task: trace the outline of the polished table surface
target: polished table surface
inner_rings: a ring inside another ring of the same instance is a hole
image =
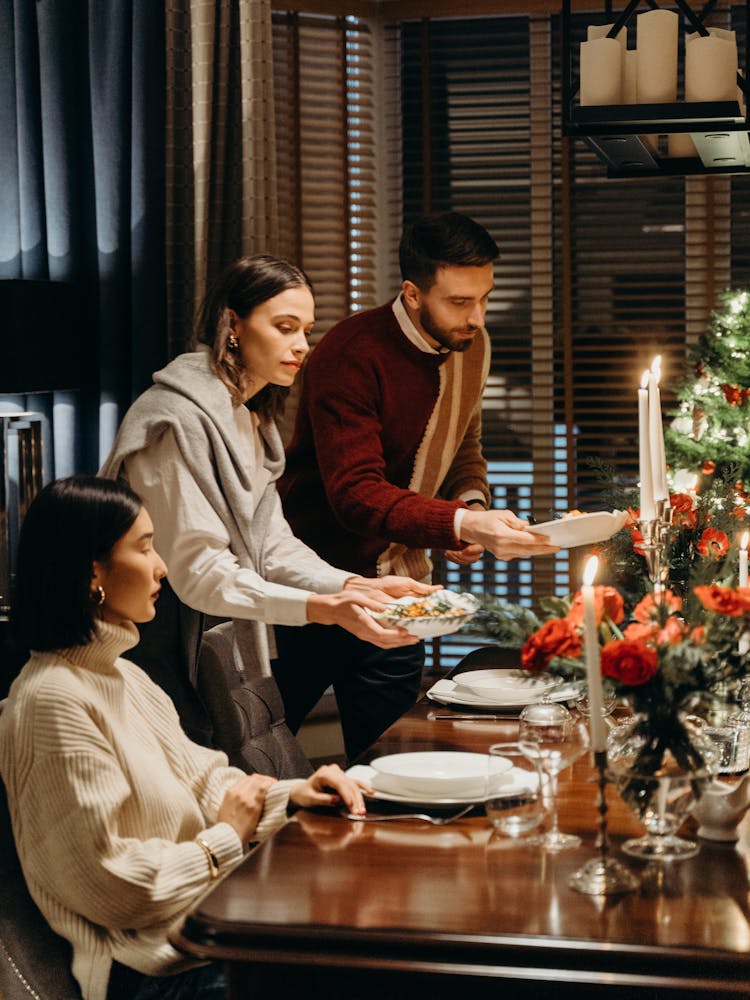
[[[587,755],[559,776],[560,829],[582,835],[582,847],[553,854],[503,837],[493,831],[481,809],[447,827],[434,827],[412,821],[358,824],[332,813],[301,812],[199,901],[173,940],[193,955],[229,961],[232,974],[231,997],[246,996],[250,989],[299,988],[327,990],[327,997],[424,996],[435,1000],[467,988],[473,998],[504,994],[510,997],[607,997],[750,997],[750,903],[748,873],[750,838],[744,820],[738,845],[703,842],[696,858],[658,865],[627,859],[617,847],[625,838],[642,832],[611,786],[607,791],[611,852],[642,879],[639,891],[599,898],[569,889],[567,878],[595,853],[597,789]],[[424,700],[383,735],[363,761],[385,753],[430,749],[463,749],[484,752],[491,743],[517,736],[517,721],[467,722],[434,719],[450,711]]]

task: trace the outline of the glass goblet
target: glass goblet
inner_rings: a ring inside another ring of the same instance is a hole
[[[523,753],[537,763],[544,777],[543,789],[546,794],[546,804],[550,819],[550,828],[533,840],[548,851],[558,851],[579,846],[582,839],[576,835],[562,833],[559,829],[557,806],[558,774],[585,753],[589,744],[588,731],[584,723],[575,717],[561,704],[540,702],[523,708],[519,721],[519,745]]]

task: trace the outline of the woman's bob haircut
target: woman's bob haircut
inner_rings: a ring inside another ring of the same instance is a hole
[[[311,281],[302,269],[283,259],[267,254],[258,254],[237,259],[218,276],[210,288],[197,314],[191,345],[194,350],[200,343],[210,347],[214,370],[227,387],[235,406],[241,405],[245,397],[246,384],[252,373],[245,370],[237,353],[228,348],[227,338],[232,331],[231,311],[244,320],[258,306],[291,288],[306,287],[313,291]],[[268,418],[274,418],[282,412],[289,389],[278,385],[267,385],[247,402],[248,408]]]
[[[94,561],[106,562],[115,544],[131,528],[142,508],[142,501],[125,483],[92,476],[74,476],[52,482],[42,490],[30,505],[21,528],[17,553],[15,585],[11,603],[11,625],[14,641],[24,649],[49,650],[89,644],[95,636],[99,616],[91,585]]]

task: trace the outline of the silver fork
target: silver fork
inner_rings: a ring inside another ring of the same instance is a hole
[[[347,812],[342,812],[343,817],[355,822],[380,822],[400,820],[417,820],[437,826],[442,826],[453,822],[464,816],[474,808],[477,803],[471,803],[455,813],[445,816],[434,816],[423,813],[363,814],[355,814]]]

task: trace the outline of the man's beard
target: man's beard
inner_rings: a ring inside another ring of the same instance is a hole
[[[468,331],[476,333],[481,329],[470,324],[462,330],[444,328],[435,322],[427,306],[422,305],[419,312],[419,320],[423,330],[443,347],[456,352],[465,352],[471,345],[476,338],[461,336]]]

